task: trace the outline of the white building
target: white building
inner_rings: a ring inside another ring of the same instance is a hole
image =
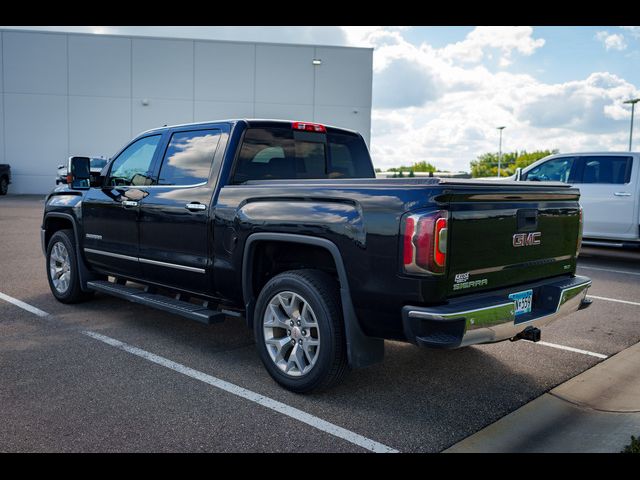
[[[371,123],[372,49],[284,44],[256,43],[5,30],[0,30],[0,163],[10,163],[13,176],[10,193],[45,193],[55,186],[56,167],[72,155],[103,156],[107,159],[141,131],[164,125],[231,118],[272,118],[312,121],[358,130],[369,144]]]

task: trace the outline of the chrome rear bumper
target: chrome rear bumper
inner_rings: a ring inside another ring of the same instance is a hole
[[[444,306],[430,307],[404,306],[402,313],[404,330],[408,340],[419,345],[434,348],[457,348],[475,344],[496,342],[513,338],[527,327],[540,327],[587,306],[585,298],[592,281],[588,277],[574,276],[559,280],[542,282],[484,295],[476,295],[470,300],[461,299]],[[533,289],[533,299],[532,312],[519,318],[515,316],[515,302],[508,297],[509,293],[521,291]]]

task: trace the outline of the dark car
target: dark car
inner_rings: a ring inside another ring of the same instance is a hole
[[[383,360],[385,338],[432,348],[456,348],[511,339],[540,340],[540,327],[587,305],[586,294],[591,280],[575,274],[582,225],[578,190],[562,183],[463,180],[434,178],[377,179],[363,136],[348,130],[311,123],[268,120],[233,120],[159,128],[139,135],[114,156],[98,179],[89,182],[88,158],[74,160],[71,186],[59,187],[46,198],[42,228],[42,241],[51,293],[61,302],[75,303],[98,291],[206,323],[220,322],[229,317],[243,317],[254,333],[257,350],[270,376],[292,391],[305,392],[336,383],[349,367],[362,367]]]
[[[6,164],[0,164],[0,195],[6,195],[8,192],[8,187],[11,182],[11,170],[10,165]]]

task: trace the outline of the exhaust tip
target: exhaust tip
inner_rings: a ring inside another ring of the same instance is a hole
[[[587,299],[585,295],[585,298],[583,298],[579,306],[578,310],[582,310],[588,308],[593,302],[593,300],[588,298]]]
[[[511,339],[511,341],[516,341],[524,339],[533,342],[539,342],[541,339],[541,330],[535,327],[529,326],[524,330]]]

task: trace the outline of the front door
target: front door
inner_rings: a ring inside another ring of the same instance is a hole
[[[208,272],[210,253],[209,245],[212,240],[210,217],[211,204],[222,153],[221,142],[222,128],[195,129],[190,126],[191,130],[173,130],[160,167],[157,185],[147,190],[148,194],[140,203],[140,243],[139,258],[144,277],[169,286],[174,286],[183,290],[206,293],[212,291]]]
[[[112,163],[107,180],[102,188],[91,188],[82,202],[82,211],[84,231],[83,243],[85,256],[89,263],[108,271],[126,276],[140,277],[141,269],[138,259],[139,227],[139,203],[146,193],[144,189],[153,182],[153,170],[161,135],[151,135],[137,140],[122,151]]]

